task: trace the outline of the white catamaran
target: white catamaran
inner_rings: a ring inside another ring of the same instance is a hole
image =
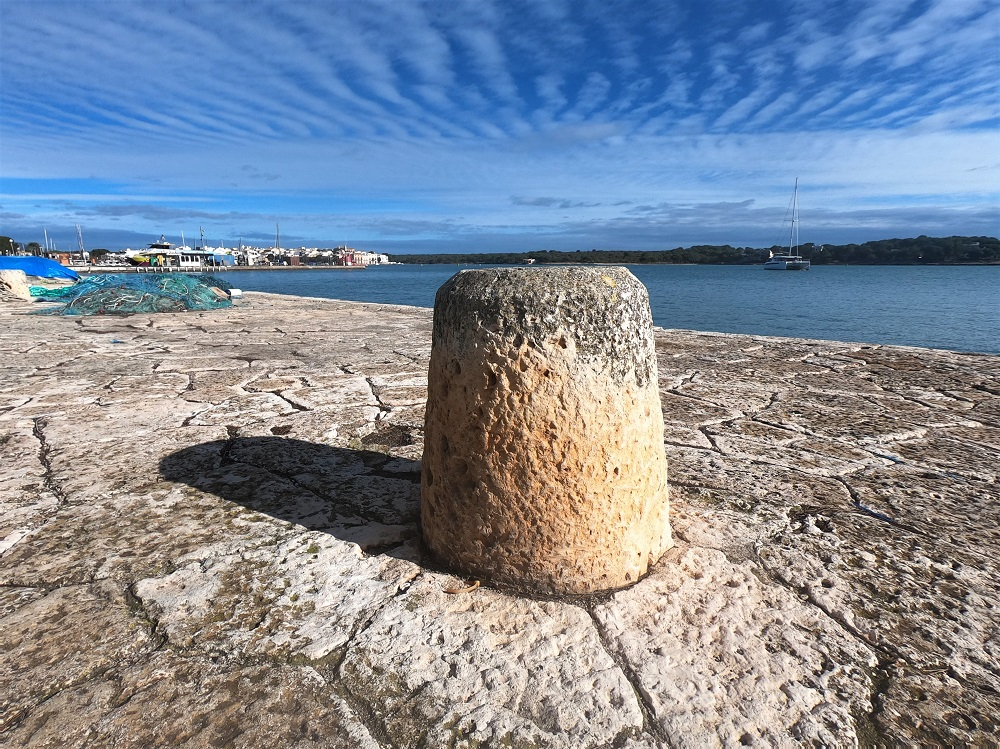
[[[798,226],[799,222],[797,194],[797,178],[796,178],[792,201],[789,249],[787,254],[779,254],[769,253],[769,259],[765,262],[763,268],[771,270],[809,270],[811,262],[800,255],[798,249],[799,243]]]

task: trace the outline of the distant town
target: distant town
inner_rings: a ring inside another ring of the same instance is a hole
[[[0,236],[0,255],[29,255],[47,257],[67,266],[96,266],[106,268],[196,269],[218,267],[272,267],[317,266],[362,267],[390,263],[388,255],[354,249],[345,245],[332,248],[282,248],[278,246],[263,248],[240,244],[230,248],[220,247],[175,245],[167,241],[164,235],[144,248],[113,250],[99,248],[86,250],[81,236],[78,232],[79,240],[78,247],[71,250],[59,250],[52,245],[44,246],[37,242],[19,243],[8,237]]]

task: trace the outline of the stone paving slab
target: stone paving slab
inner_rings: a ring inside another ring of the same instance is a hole
[[[896,347],[656,330],[675,547],[633,587],[603,596],[530,599],[482,586],[474,590],[426,557],[419,540],[419,476],[431,317],[430,310],[248,293],[238,307],[218,312],[76,318],[29,315],[30,303],[4,303],[0,314],[0,745],[35,747],[607,747],[989,745],[1000,728],[1000,485],[1000,358]]]

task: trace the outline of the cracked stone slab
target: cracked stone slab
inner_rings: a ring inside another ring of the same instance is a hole
[[[349,706],[314,669],[267,662],[247,665],[228,664],[196,654],[183,654],[161,651],[132,666],[113,668],[73,688],[61,690],[0,738],[14,745],[58,749],[106,746],[139,749],[155,746],[236,747],[243,749],[272,746],[300,749],[379,749],[383,747]]]
[[[483,590],[465,594],[445,593],[455,584],[439,575],[425,575],[380,610],[371,623],[355,639],[340,666],[341,677],[356,696],[375,695],[373,710],[395,746],[443,746],[460,734],[469,745],[577,747],[603,747],[622,734],[641,729],[643,717],[634,689],[605,647],[587,612],[575,606],[527,600]]]
[[[431,310],[248,293],[240,305],[220,312],[75,319],[24,315],[28,306],[0,305],[0,558],[0,744],[15,746],[257,746],[292,747],[584,746],[641,749],[689,745],[988,745],[997,733],[1000,710],[1000,493],[995,456],[1000,432],[1000,358],[909,348],[658,330],[655,335],[677,547],[634,587],[598,598],[530,600],[454,577],[429,563],[419,543],[418,511]]]
[[[757,577],[759,570],[750,562],[732,563],[719,551],[694,548],[670,553],[675,563],[662,565],[641,585],[615,595],[611,601],[596,608],[595,617],[634,672],[661,732],[671,745],[697,747],[719,740],[725,745],[778,744],[792,740],[812,740],[828,745],[852,743],[858,739],[852,716],[871,712],[869,670],[878,663],[873,651],[844,634],[839,626],[785,588],[768,585]]]
[[[318,661],[343,648],[374,610],[403,589],[421,572],[415,564],[385,556],[365,557],[358,546],[320,533],[296,535],[279,533],[288,540],[251,549],[220,546],[200,550],[179,561],[180,568],[164,577],[142,579],[134,585],[134,592],[171,645],[188,648],[194,645],[217,652],[238,650],[275,659]],[[269,522],[261,515],[259,523]]]
[[[0,736],[57,693],[80,685],[118,664],[137,660],[153,646],[148,633],[128,612],[121,594],[108,584],[93,585],[71,585],[54,590],[43,596],[29,596],[0,620],[0,649],[4,654],[0,667]]]

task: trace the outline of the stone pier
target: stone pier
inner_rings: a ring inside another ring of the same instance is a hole
[[[626,268],[514,268],[463,270],[441,287],[436,298],[426,417],[421,512],[424,538],[432,552],[456,571],[488,581],[551,593],[590,593],[635,583],[670,545],[666,465],[651,319],[646,289]]]
[[[638,583],[610,594],[582,597],[518,596],[487,586],[454,595],[469,584],[429,559],[420,540],[420,481],[433,316],[425,309],[249,293],[232,308],[214,312],[73,318],[27,315],[31,302],[0,303],[0,746],[36,749],[255,747],[353,749],[520,746],[553,749],[652,749],[701,746],[993,746],[1000,727],[1000,473],[1000,357],[901,347],[653,329],[669,474],[672,546]]]

